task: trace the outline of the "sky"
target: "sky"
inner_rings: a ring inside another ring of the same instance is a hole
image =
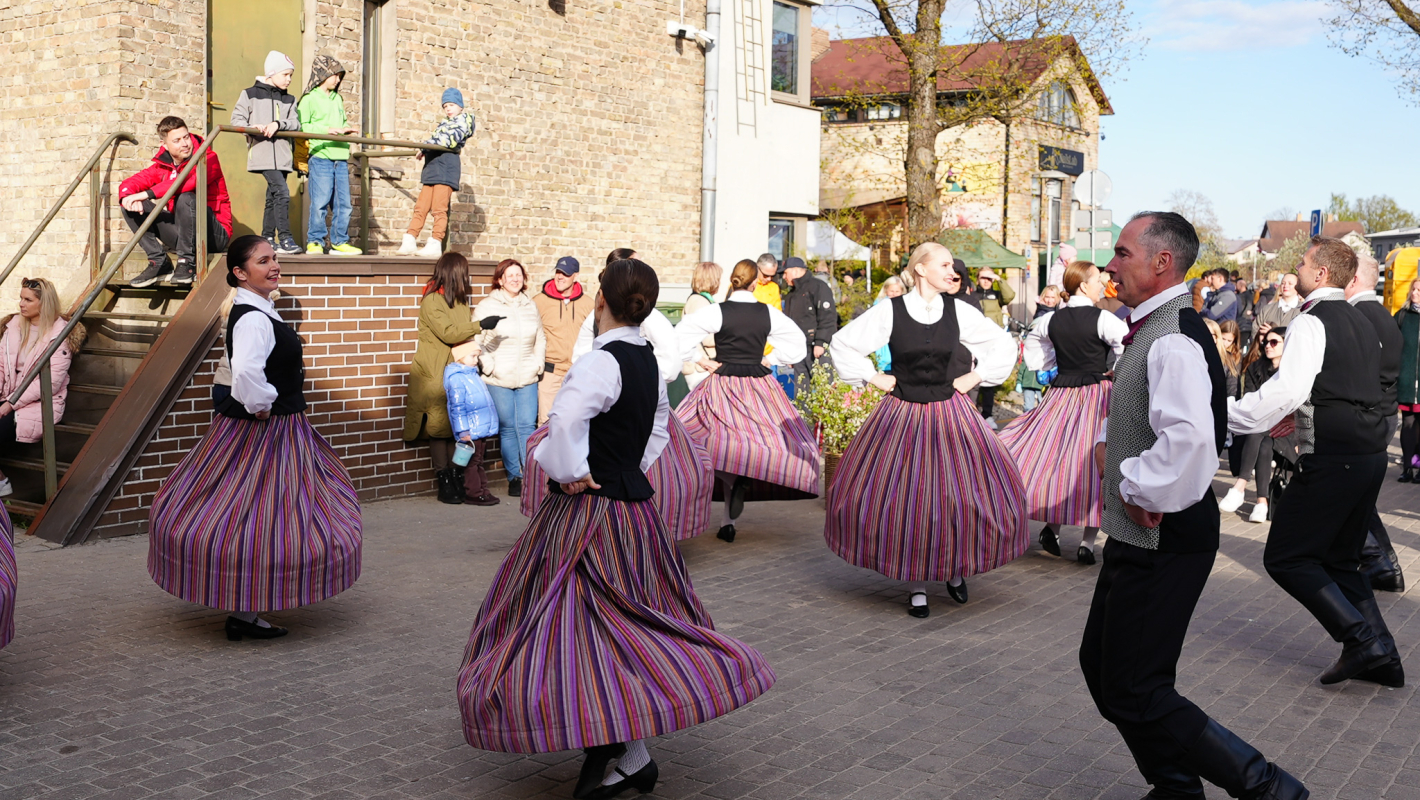
[[[1256,238],[1269,212],[1285,207],[1303,212],[1326,207],[1332,192],[1354,197],[1388,193],[1406,208],[1420,213],[1420,162],[1414,145],[1420,132],[1420,108],[1402,99],[1385,69],[1368,60],[1348,56],[1330,44],[1322,18],[1328,15],[1327,3],[1316,0],[1139,0],[1130,3],[1141,33],[1150,40],[1126,71],[1103,84],[1116,114],[1102,118],[1100,166],[1115,185],[1109,204],[1118,219],[1139,210],[1163,208],[1174,189],[1195,190],[1210,198],[1227,237]],[[852,32],[850,17],[827,10],[815,15],[816,23]]]

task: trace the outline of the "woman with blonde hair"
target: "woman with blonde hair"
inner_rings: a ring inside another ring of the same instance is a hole
[[[838,375],[854,387],[869,383],[887,392],[846,448],[827,493],[824,537],[829,547],[846,562],[910,584],[909,616],[927,618],[927,581],[946,581],[948,594],[959,604],[968,600],[965,578],[989,571],[1023,554],[1030,546],[1021,479],[1014,462],[965,394],[983,381],[1000,384],[1015,365],[1016,347],[1010,335],[965,301],[946,297],[954,273],[952,254],[945,246],[929,242],[915,248],[907,266],[915,275],[914,291],[871,308],[836,334],[831,352]],[[893,373],[876,373],[868,355],[886,344],[891,350]]]
[[[691,292],[682,309],[682,318],[687,317],[715,303],[715,295],[719,292],[723,269],[716,263],[707,261],[699,264],[692,273],[691,284]],[[713,360],[715,356],[714,341],[712,336],[707,336],[697,348],[693,360],[683,361],[683,372],[688,387],[692,390],[710,374],[704,367],[700,366],[700,362]]]
[[[683,360],[693,359],[706,336],[714,339],[716,358],[703,358],[697,363],[709,373],[675,410],[691,439],[708,453],[724,503],[724,518],[717,538],[733,543],[736,535],[735,523],[747,500],[785,500],[817,497],[820,477],[819,452],[814,436],[773,376],[768,365],[790,366],[805,359],[808,347],[802,330],[778,309],[759,302],[752,292],[759,274],[754,261],[742,260],[731,270],[730,293],[725,302],[711,305],[683,318],[676,330]],[[774,349],[765,356],[766,343]]]
[[[1058,368],[1041,405],[1008,423],[1000,437],[1020,468],[1026,489],[1029,517],[1046,523],[1040,534],[1040,545],[1050,555],[1061,556],[1059,532],[1063,524],[1085,529],[1075,555],[1079,565],[1095,564],[1094,548],[1103,510],[1102,478],[1093,457],[1093,448],[1108,411],[1112,385],[1109,356],[1122,354],[1129,325],[1096,305],[1104,293],[1102,273],[1092,262],[1076,260],[1064,268],[1064,288],[1070,298],[1064,306],[1039,318],[1027,335],[1024,346],[1024,368],[1033,372]]]
[[[0,448],[17,443],[33,443],[41,440],[43,433],[40,379],[36,377],[12,406],[10,401],[20,382],[31,370],[50,344],[62,331],[68,320],[60,311],[60,301],[56,288],[49,280],[41,278],[22,278],[20,282],[19,311],[0,320]],[[84,328],[77,324],[65,342],[56,350],[49,363],[51,379],[53,420],[56,424],[62,420],[66,405],[70,365],[84,338]],[[9,479],[0,473],[0,497],[11,495],[14,489]]]

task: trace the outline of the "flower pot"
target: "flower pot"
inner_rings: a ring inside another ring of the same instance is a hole
[[[836,473],[842,454],[840,453],[824,453],[823,485],[825,494],[831,485],[835,472]]]

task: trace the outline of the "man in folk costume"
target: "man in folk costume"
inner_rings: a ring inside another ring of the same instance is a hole
[[[1386,468],[1387,430],[1381,377],[1382,349],[1376,329],[1363,312],[1346,302],[1344,288],[1353,280],[1358,264],[1354,251],[1341,240],[1319,236],[1313,238],[1297,271],[1298,289],[1305,298],[1301,312],[1287,328],[1284,353],[1276,375],[1256,392],[1229,403],[1228,426],[1239,434],[1268,430],[1291,415],[1298,435],[1300,456],[1297,472],[1278,504],[1264,553],[1264,564],[1272,579],[1301,603],[1343,648],[1339,659],[1319,677],[1324,685],[1354,678],[1396,687],[1405,685],[1399,653],[1377,606],[1369,581],[1359,570],[1362,549]]]
[[[1133,217],[1120,234],[1108,271],[1118,287],[1118,298],[1133,309],[1124,350],[1117,361],[1107,423],[1095,456],[1104,462],[1105,511],[1101,525],[1109,539],[1081,645],[1080,660],[1088,688],[1101,714],[1118,728],[1145,779],[1155,788],[1146,797],[1204,799],[1203,778],[1243,800],[1303,800],[1310,795],[1302,784],[1180,695],[1175,687],[1177,664],[1192,613],[1207,581],[1219,546],[1220,518],[1211,484],[1225,439],[1226,389],[1221,360],[1201,317],[1194,311],[1184,277],[1197,256],[1199,241],[1193,226],[1178,213],[1144,212]]]

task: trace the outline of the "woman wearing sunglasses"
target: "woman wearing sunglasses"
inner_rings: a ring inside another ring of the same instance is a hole
[[[1248,522],[1259,523],[1269,519],[1268,488],[1271,481],[1273,441],[1267,433],[1242,435],[1241,471],[1234,485],[1219,504],[1221,513],[1230,513],[1237,510],[1245,500],[1246,485],[1255,478],[1257,500],[1248,518]],[[1248,393],[1256,391],[1276,373],[1282,357],[1286,328],[1278,327],[1259,334],[1245,357],[1238,393],[1239,398]]]

